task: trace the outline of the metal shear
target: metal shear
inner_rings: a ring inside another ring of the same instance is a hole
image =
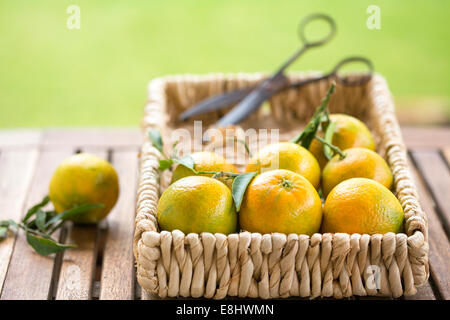
[[[334,78],[339,82],[345,85],[361,85],[370,81],[373,71],[373,64],[367,58],[355,56],[346,58],[337,63],[331,71],[321,76],[291,83],[283,72],[297,59],[305,52],[311,48],[320,46],[330,41],[334,36],[336,32],[336,25],[333,19],[327,15],[323,14],[314,14],[308,16],[300,22],[299,29],[299,36],[304,45],[291,56],[287,59],[274,75],[262,82],[258,85],[232,91],[227,93],[212,97],[202,101],[180,115],[179,119],[183,121],[193,116],[222,109],[234,104],[239,103],[224,116],[214,125],[217,127],[224,127],[239,123],[260,107],[263,102],[279,92],[292,88],[297,88],[315,82],[330,78]],[[329,26],[329,31],[323,38],[313,41],[309,41],[305,33],[306,27],[311,21],[324,20]],[[365,64],[368,69],[367,72],[356,78],[352,78],[339,75],[339,72],[344,66],[354,62]]]

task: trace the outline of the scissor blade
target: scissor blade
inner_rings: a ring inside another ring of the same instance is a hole
[[[271,78],[272,79],[267,80],[260,85],[246,96],[244,100],[243,100],[229,112],[220,119],[216,124],[217,127],[225,127],[229,125],[233,125],[238,123],[242,121],[247,118],[250,114],[260,107],[263,102],[275,94],[288,87],[289,83],[288,79],[282,74],[277,74]]]
[[[241,102],[228,113],[221,118],[216,124],[217,127],[225,127],[229,125],[233,125],[238,123],[242,121],[247,118],[250,114],[260,107],[262,103],[273,95],[273,92],[262,88],[258,88],[253,91]]]
[[[182,122],[183,121],[190,117],[201,114],[218,110],[222,109],[229,106],[237,103],[245,98],[256,86],[252,86],[247,88],[235,90],[224,94],[214,96],[206,99],[198,103],[188,110],[182,113],[179,118]]]

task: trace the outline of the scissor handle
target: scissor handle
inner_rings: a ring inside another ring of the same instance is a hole
[[[361,85],[367,83],[371,79],[374,69],[372,62],[368,59],[363,57],[354,56],[356,57],[349,57],[342,60],[336,65],[330,75],[335,77],[337,81],[341,82],[342,84],[351,86],[354,85]],[[349,76],[340,76],[339,71],[346,65],[355,62],[361,63],[367,66],[368,71],[361,74]]]
[[[316,14],[312,14],[305,17],[300,23],[298,29],[298,33],[300,38],[306,47],[313,47],[323,45],[329,41],[335,36],[336,32],[336,24],[334,20],[330,16],[323,14],[318,13]],[[322,38],[318,40],[314,41],[309,41],[305,31],[307,25],[312,22],[319,20],[325,21],[329,25],[330,29],[328,33]]]
[[[303,46],[283,63],[283,64],[275,73],[273,77],[278,77],[276,76],[282,75],[286,68],[289,66],[305,52],[310,48],[319,46],[324,44],[332,39],[336,33],[336,25],[334,20],[330,16],[323,14],[312,14],[307,16],[300,22],[298,30],[299,36],[303,43]],[[310,23],[317,20],[322,20],[327,22],[330,27],[330,31],[326,34],[324,38],[316,41],[309,41],[306,35],[305,30],[306,26]],[[271,82],[271,79],[267,80]]]

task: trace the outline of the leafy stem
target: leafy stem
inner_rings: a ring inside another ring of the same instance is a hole
[[[248,145],[245,140],[240,139],[236,138],[235,137],[235,141],[240,143],[243,144],[248,155],[251,157],[253,156]]]
[[[50,236],[57,230],[62,227],[63,223],[70,218],[84,213],[90,210],[105,207],[101,204],[90,204],[80,205],[60,213],[59,214],[52,210],[45,212],[43,208],[50,202],[49,196],[45,196],[43,200],[29,209],[23,219],[18,223],[12,220],[6,220],[0,221],[0,240],[6,238],[8,230],[13,229],[22,229],[25,233],[28,244],[38,253],[42,255],[47,255],[60,252],[70,248],[74,248],[76,246],[59,243]]]
[[[329,144],[332,144],[333,137],[337,123],[328,121],[328,122],[325,128],[322,124],[322,126],[325,131],[325,134],[324,139],[327,143],[328,144],[323,144],[323,150],[324,154],[329,161],[334,155],[334,153],[331,147],[329,147]]]
[[[232,172],[216,171],[196,171],[194,161],[191,155],[186,155],[180,158],[176,155],[176,149],[177,143],[175,143],[172,148],[172,153],[171,158],[165,158],[159,161],[159,169],[162,171],[171,168],[174,163],[181,165],[191,170],[195,175],[204,174],[212,175],[212,178],[217,179],[223,178],[228,179],[233,179],[232,188],[232,196],[237,211],[239,211],[246,190],[252,179],[256,176],[257,172],[252,172],[241,174]],[[159,132],[155,130],[151,130],[149,133],[149,138],[155,148],[157,148],[162,154],[162,149],[163,143],[162,138]],[[249,155],[251,156],[251,154],[247,144],[242,140],[236,139],[237,142],[243,143]]]
[[[324,139],[318,136],[313,137],[331,149],[336,153],[339,154],[340,158],[340,159],[344,159],[346,156],[346,154],[338,147],[328,142]]]
[[[299,142],[304,148],[308,149],[311,143],[315,137],[317,131],[321,123],[329,123],[329,112],[327,107],[331,97],[335,90],[335,84],[333,81],[325,96],[322,100],[320,105],[316,109],[314,114],[312,118],[303,131],[290,141],[298,144]]]

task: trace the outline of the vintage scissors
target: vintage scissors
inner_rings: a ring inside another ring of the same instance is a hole
[[[219,110],[234,104],[238,103],[232,110],[221,118],[214,126],[221,127],[239,123],[260,107],[263,102],[272,96],[281,91],[292,88],[297,88],[315,82],[329,78],[333,78],[345,85],[360,85],[368,82],[371,78],[373,71],[373,66],[369,59],[362,57],[351,57],[341,60],[330,72],[318,77],[295,82],[290,82],[288,78],[284,75],[284,71],[297,59],[310,48],[321,46],[331,40],[334,36],[336,32],[336,24],[332,18],[323,14],[314,14],[306,17],[299,25],[299,36],[304,45],[296,52],[279,68],[275,74],[258,85],[236,90],[204,100],[194,106],[180,115],[180,120],[183,121],[190,117],[208,112]],[[328,23],[330,30],[323,38],[315,41],[309,41],[305,34],[305,28],[311,21],[322,20]],[[346,65],[355,62],[364,63],[368,69],[367,73],[360,77],[352,78],[339,75],[339,71]]]

